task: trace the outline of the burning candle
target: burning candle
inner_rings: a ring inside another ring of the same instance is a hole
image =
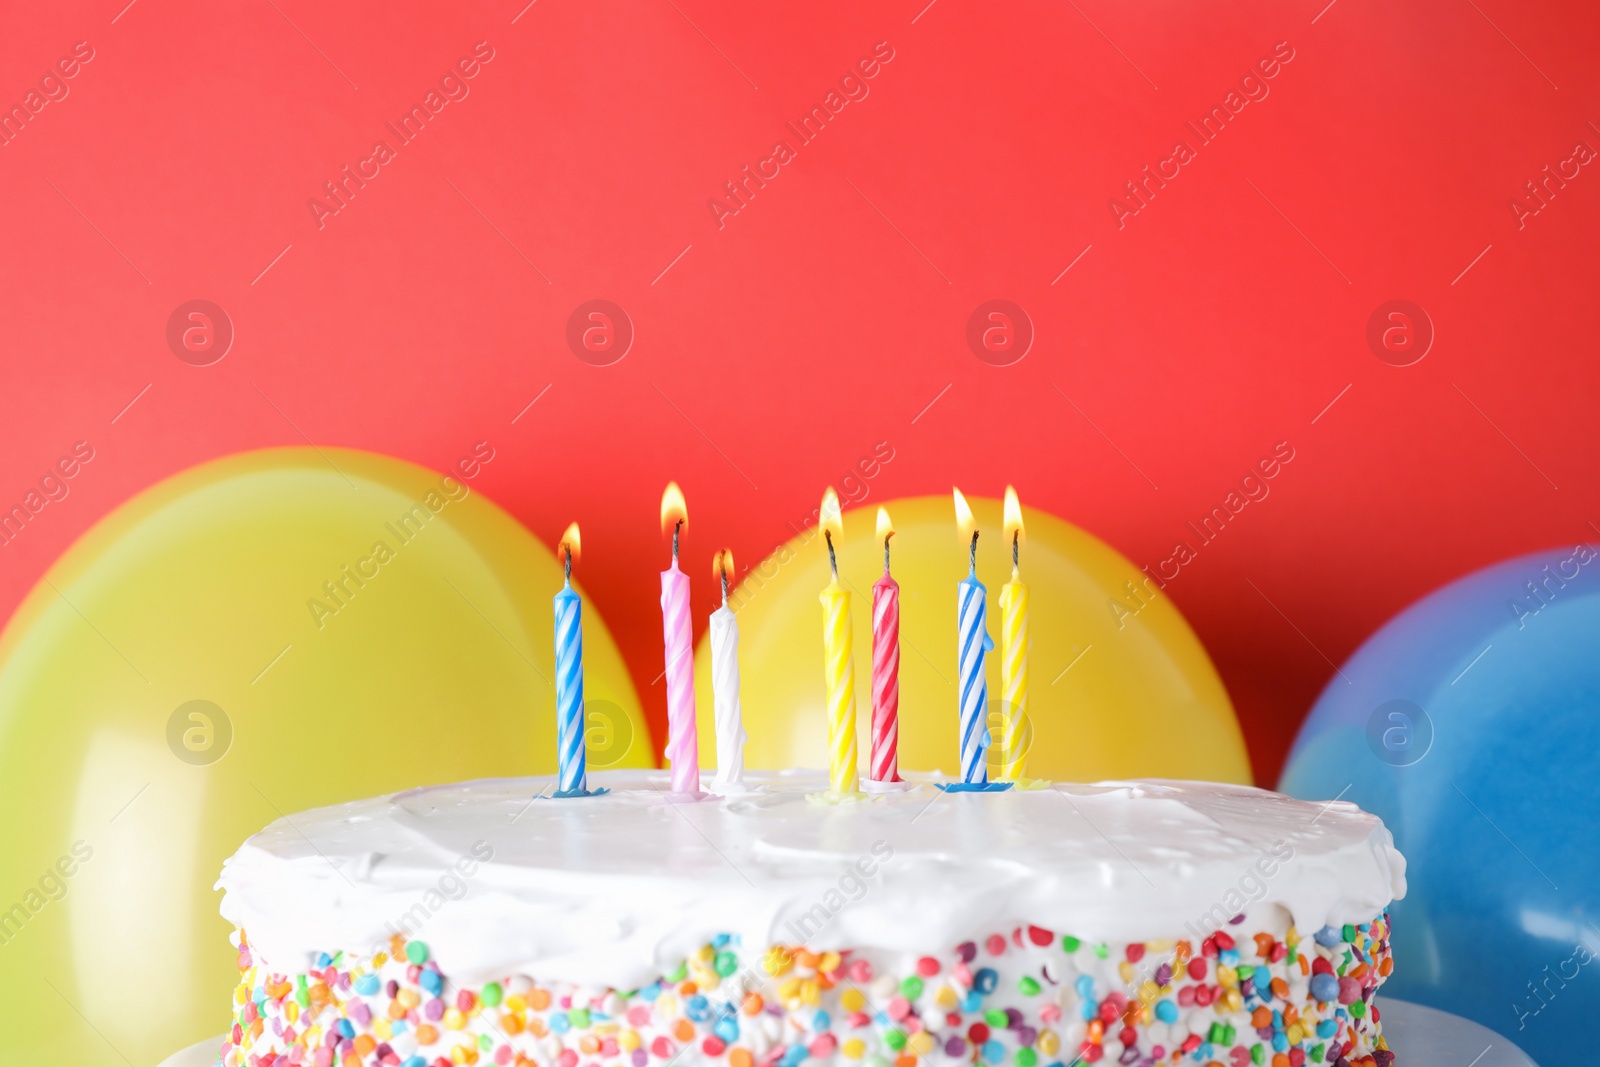
[[[664,535],[670,529],[672,540],[672,563],[661,575],[669,735],[665,753],[671,764],[671,792],[679,794],[699,796],[698,748],[690,612],[689,579],[679,568],[679,542],[687,520],[686,502],[676,482],[670,482],[662,495],[661,520]]]
[[[1004,501],[1004,531],[1010,543],[1013,567],[1010,581],[1002,587],[999,596],[1002,619],[1000,648],[1002,697],[1000,766],[1002,779],[1015,781],[1024,778],[1027,753],[1032,740],[1027,708],[1029,635],[1028,630],[1029,598],[1028,588],[1019,580],[1019,548],[1024,530],[1017,493],[1013,487],[1007,485]]]
[[[559,548],[564,560],[565,578],[563,588],[553,597],[558,747],[558,797],[575,797],[592,795],[586,786],[586,741],[585,736],[581,602],[571,583],[572,568],[581,543],[578,524],[574,521],[563,534]]]
[[[731,550],[726,549],[715,554],[713,566],[714,575],[721,584],[722,605],[711,614],[709,626],[717,755],[717,771],[711,787],[716,793],[743,792],[743,748],[746,740],[740,702],[739,632],[736,618],[728,603],[729,582],[735,568]]]
[[[894,533],[887,510],[879,506],[877,513],[876,532],[884,547],[884,572],[873,588],[872,735],[870,781],[880,784],[901,783],[897,763],[898,732],[899,586],[890,573],[890,541]]]
[[[818,520],[827,544],[831,581],[819,596],[824,612],[823,636],[830,764],[830,792],[836,796],[858,793],[856,717],[853,662],[853,638],[850,614],[851,594],[841,586],[838,574],[834,541],[835,536],[842,538],[842,519],[837,495],[830,486],[823,499]]]
[[[953,489],[953,496],[958,526],[963,536],[970,534],[969,575],[958,583],[958,637],[960,753],[963,785],[981,787],[988,783],[986,756],[990,743],[987,719],[987,684],[985,674],[986,655],[995,647],[986,629],[986,589],[976,578],[975,561],[979,533],[970,509],[959,489]]]

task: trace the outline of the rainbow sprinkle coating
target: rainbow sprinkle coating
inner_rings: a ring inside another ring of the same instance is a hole
[[[746,954],[734,938],[719,935],[671,973],[638,990],[624,991],[518,977],[461,988],[439,969],[424,941],[393,938],[388,951],[363,961],[323,955],[306,974],[272,975],[255,960],[244,931],[235,934],[241,970],[234,1023],[220,1053],[223,1067],[448,1067],[481,1063],[507,1067],[709,1067],[940,1067],[964,1063],[1011,1067],[1066,1067],[1105,1060],[1125,1067],[1188,1064],[1224,1067],[1391,1067],[1373,996],[1392,968],[1387,912],[1368,923],[1323,928],[1305,939],[1294,929],[1236,937],[1220,929],[1203,939],[1094,945],[1032,925],[963,944],[942,956],[905,957],[902,973],[882,973],[859,954],[774,946]]]

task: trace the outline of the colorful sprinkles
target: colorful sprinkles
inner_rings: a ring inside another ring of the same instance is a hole
[[[388,951],[362,961],[325,953],[306,974],[272,975],[256,961],[243,931],[235,935],[241,969],[233,1026],[220,1055],[224,1067],[662,1067],[679,1063],[707,1067],[938,1067],[965,1063],[995,1067],[1065,1067],[1111,1060],[1123,1067],[1194,1064],[1210,1067],[1390,1067],[1394,1058],[1381,1034],[1374,993],[1392,969],[1386,913],[1369,923],[1322,928],[1307,940],[1291,928],[1238,940],[1222,930],[1202,939],[1106,945],[1029,925],[908,961],[903,975],[883,974],[858,954],[774,946],[747,955],[734,937],[718,936],[670,974],[638,990],[623,991],[511,977],[472,988],[458,987],[442,972],[423,941],[393,938]]]

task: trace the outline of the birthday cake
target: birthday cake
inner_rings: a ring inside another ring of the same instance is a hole
[[[249,839],[224,866],[222,914],[235,925],[241,977],[220,1061],[227,1067],[448,1067],[465,1063],[522,1067],[939,1067],[963,1063],[1031,1067],[1092,1063],[1390,1067],[1374,996],[1391,969],[1388,904],[1405,893],[1404,862],[1380,820],[1347,803],[1314,804],[1239,785],[1150,780],[962,793],[922,785],[850,803],[816,803],[822,774],[747,775],[748,793],[674,804],[664,773],[616,771],[591,776],[608,794],[560,801],[550,779],[487,780],[416,790],[285,817]]]

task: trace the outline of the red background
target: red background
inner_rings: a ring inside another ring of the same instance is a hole
[[[576,516],[585,527],[585,582],[621,643],[653,722],[661,721],[658,493],[674,477],[690,498],[695,559],[726,543],[746,565],[767,553],[880,441],[893,447],[867,499],[1018,484],[1025,500],[1087,527],[1141,564],[1154,564],[1280,440],[1297,458],[1168,588],[1215,658],[1245,724],[1258,779],[1272,783],[1301,717],[1336,663],[1397,609],[1441,582],[1510,554],[1594,535],[1594,252],[1600,181],[1588,165],[1520,228],[1509,202],[1582,141],[1600,148],[1593,6],[1474,0],[1119,4],[1098,0],[770,5],[668,0],[328,5],[292,0],[214,4],[111,0],[8,11],[0,38],[0,100],[18,102],[80,40],[95,56],[0,152],[6,410],[0,425],[0,503],[9,508],[80,438],[97,455],[1,554],[0,609],[8,613],[72,539],[133,493],[185,467],[232,451],[308,441],[373,449],[442,469],[487,439],[497,455],[475,483],[549,542]],[[321,228],[307,205],[481,40],[495,50],[469,87]],[[817,138],[720,229],[707,201],[779,139],[881,40],[895,55]],[[568,315],[594,297],[626,308],[637,334],[624,360],[603,369],[578,360],[564,341]],[[1037,336],[1025,359],[1004,368],[981,363],[965,342],[967,317],[992,297],[1024,307]],[[1425,359],[1405,368],[1379,361],[1364,338],[1374,308],[1399,297],[1423,306],[1438,335]],[[172,310],[194,297],[219,303],[237,332],[226,358],[202,368],[178,360],[164,339]],[[1188,129],[1282,41],[1294,56],[1213,143],[1200,148]],[[1183,137],[1198,155],[1120,229],[1108,201]]]

